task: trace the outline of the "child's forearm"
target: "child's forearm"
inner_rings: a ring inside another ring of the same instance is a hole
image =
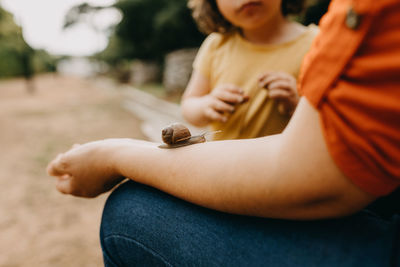
[[[202,127],[206,126],[210,123],[209,122],[208,118],[204,115],[204,110],[205,108],[203,103],[202,97],[188,97],[182,100],[181,107],[182,114],[186,121],[187,121],[193,125],[198,127]]]

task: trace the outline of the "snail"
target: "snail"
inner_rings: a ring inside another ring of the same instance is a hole
[[[182,124],[178,123],[173,123],[162,130],[162,139],[165,144],[158,146],[161,148],[175,148],[189,145],[194,144],[206,142],[205,136],[208,134],[214,133],[216,132],[206,132],[202,134],[198,135],[192,136],[188,128]]]

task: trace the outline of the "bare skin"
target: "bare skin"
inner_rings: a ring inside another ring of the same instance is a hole
[[[319,113],[305,99],[301,99],[290,123],[282,134],[255,139],[211,142],[169,150],[159,149],[155,143],[128,139],[112,139],[88,143],[75,147],[53,160],[48,167],[48,173],[56,178],[56,187],[62,193],[85,197],[94,197],[109,190],[126,177],[140,183],[146,184],[193,203],[216,210],[238,214],[277,218],[296,219],[316,219],[343,216],[358,211],[376,198],[363,192],[348,179],[335,165],[326,147],[320,125]]]
[[[183,96],[182,106],[181,104],[182,113],[185,119],[192,124],[200,127],[205,126],[214,121],[225,122],[229,119],[229,115],[234,112],[237,106],[247,101],[250,98],[245,94],[241,88],[233,84],[225,84],[218,86],[210,92],[208,79],[203,76],[200,72],[194,70],[192,76]],[[280,114],[292,115],[297,105],[299,98],[297,92],[296,79],[290,74],[283,72],[264,72],[259,79],[259,87],[269,91],[269,97],[278,101],[278,106]]]
[[[219,10],[226,20],[240,29],[240,32],[244,39],[255,44],[267,44],[272,45],[281,44],[292,40],[296,38],[305,31],[305,27],[298,23],[290,21],[281,12],[282,0],[245,0],[241,1],[221,0],[217,0],[217,3]]]
[[[278,107],[279,112],[282,114],[292,115],[296,107],[299,100],[299,97],[297,93],[296,78],[289,74],[284,72],[266,72],[260,76],[259,81],[259,87],[263,88],[269,91],[269,97],[278,101],[279,104]]]
[[[237,105],[245,101],[247,98],[242,89],[232,84],[224,84],[217,87],[210,92],[208,79],[203,76],[200,72],[194,70],[188,85],[183,96],[183,99],[181,107],[183,116],[187,121],[196,126],[205,126],[214,121],[225,122],[229,119],[229,114],[234,112]]]
[[[281,11],[281,0],[238,1],[224,0],[218,0],[217,3],[219,9],[223,16],[234,25],[238,27],[243,38],[252,43],[257,44],[265,44],[272,45],[281,44],[295,39],[305,31],[305,27],[295,22],[288,21],[283,15]],[[198,71],[194,70],[190,80],[183,96],[182,107],[182,114],[187,121],[196,126],[202,127],[216,121],[222,123],[227,121],[238,105],[239,105],[249,98],[240,87],[234,84],[221,84],[214,88],[210,88],[210,81]],[[296,81],[294,77],[284,72],[264,72],[260,69],[260,88],[268,89],[270,98],[278,100],[280,113],[291,115],[293,112],[298,102]]]

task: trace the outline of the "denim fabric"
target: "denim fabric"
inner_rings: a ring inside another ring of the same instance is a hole
[[[101,228],[101,243],[106,266],[280,266],[400,266],[399,256],[400,252],[399,241],[400,218],[395,216],[389,219],[384,219],[366,211],[341,219],[315,221],[296,221],[269,219],[226,214],[200,207],[178,199],[152,188],[131,182],[127,182],[114,191],[108,199],[104,209]]]

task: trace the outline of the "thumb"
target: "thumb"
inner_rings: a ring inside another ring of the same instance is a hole
[[[69,178],[64,177],[62,178],[58,178],[56,182],[56,189],[60,192],[64,194],[71,194],[72,192],[72,188],[71,184],[72,180],[72,177],[67,177]]]

